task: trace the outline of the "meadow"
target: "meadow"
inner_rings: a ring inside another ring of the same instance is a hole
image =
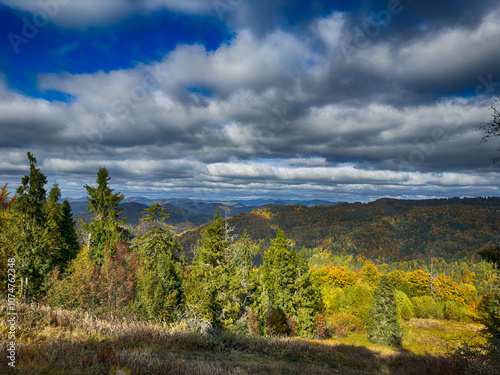
[[[96,374],[162,374],[191,375],[298,374],[403,374],[407,375],[436,374],[442,375],[463,373],[467,360],[463,344],[467,343],[470,348],[484,344],[478,332],[481,325],[428,319],[413,319],[404,323],[405,337],[402,348],[397,349],[368,342],[364,334],[349,334],[328,340],[311,340],[293,337],[265,337],[227,333],[200,333],[186,321],[173,324],[140,321],[132,315],[97,315],[88,311],[55,309],[44,305],[17,303],[18,323],[16,335],[17,359],[16,367],[8,372],[14,374]],[[7,302],[3,299],[0,303],[2,322],[1,342],[7,343]],[[9,368],[4,355],[1,366],[2,370]],[[455,351],[462,345],[462,352]]]

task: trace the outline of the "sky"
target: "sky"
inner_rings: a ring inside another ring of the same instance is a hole
[[[496,0],[311,1],[291,0],[0,0],[0,185],[15,189],[29,169],[27,152],[34,154],[50,185],[57,181],[64,197],[83,197],[85,184],[95,185],[97,168],[104,165],[111,174],[110,187],[128,196],[167,197],[219,200],[270,198],[365,202],[384,197],[407,199],[464,196],[498,196],[499,166],[491,161],[499,154],[500,138],[479,144],[483,135],[476,126],[492,120],[491,104],[500,96],[500,3]]]

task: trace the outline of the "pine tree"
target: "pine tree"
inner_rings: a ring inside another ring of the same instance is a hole
[[[290,243],[282,230],[278,230],[276,238],[272,242],[263,259],[263,283],[268,296],[269,307],[281,309],[286,314],[291,314],[295,313],[294,298],[296,288],[296,281],[298,277],[298,258],[296,252],[291,248]]]
[[[16,244],[14,250],[18,259],[17,268],[18,273],[24,280],[28,279],[28,285],[31,296],[37,297],[42,295],[43,285],[49,273],[52,260],[50,256],[50,245],[46,236],[46,230],[47,216],[45,208],[46,202],[46,193],[45,186],[47,182],[46,176],[36,167],[37,161],[35,157],[29,152],[27,154],[30,167],[29,174],[22,177],[22,183],[17,190],[17,198],[14,207],[19,215],[20,223],[20,232],[16,239]]]
[[[296,284],[295,301],[297,320],[297,334],[303,337],[312,337],[314,333],[315,327],[316,315],[318,311],[320,297],[312,282],[310,268],[305,247],[298,253],[298,276]]]
[[[64,272],[69,262],[75,258],[80,249],[75,224],[72,217],[71,208],[67,199],[60,205],[61,192],[57,183],[52,186],[49,192],[49,196],[46,205],[47,222],[45,231],[50,250],[51,268],[58,266],[61,272]]]
[[[92,259],[102,259],[105,248],[113,249],[119,240],[129,240],[129,232],[124,227],[125,223],[125,219],[119,219],[121,210],[117,208],[118,205],[125,196],[119,193],[113,193],[113,189],[108,187],[108,183],[110,179],[109,173],[105,167],[99,167],[97,174],[97,187],[85,186],[89,203],[86,207],[89,212],[94,212],[95,216],[88,225],[80,220],[81,227],[88,234],[88,241],[87,245],[90,249],[89,254]]]
[[[368,340],[378,344],[398,347],[402,346],[403,332],[402,328],[397,319],[397,305],[393,286],[388,277],[383,275],[374,292],[373,299],[373,303],[369,313],[368,330]]]
[[[78,236],[70,205],[68,201],[64,200],[60,206],[60,214],[58,223],[59,233],[60,233],[62,246],[59,255],[58,263],[62,272],[64,271],[71,261],[76,258],[76,257],[80,251],[80,245],[78,240]]]
[[[237,263],[236,276],[238,295],[241,307],[244,311],[252,302],[252,292],[254,288],[254,283],[252,275],[253,265],[253,245],[249,235],[248,235],[246,228],[240,239],[240,242],[236,250],[237,251],[236,258]]]
[[[16,219],[15,214],[12,208],[16,200],[16,196],[10,198],[10,193],[7,188],[7,183],[4,186],[0,188],[0,284],[1,286],[0,291],[3,292],[7,290],[7,283],[8,273],[7,269],[8,265],[8,259],[14,257],[14,249],[15,238],[18,234],[18,229],[16,223]]]
[[[165,208],[156,203],[150,207],[144,210],[146,217],[140,220],[147,223],[148,231],[144,236],[140,238],[139,242],[144,263],[139,272],[138,289],[139,307],[146,312],[147,318],[161,318],[172,322],[183,306],[184,300],[182,285],[182,276],[184,269],[184,259],[178,257],[182,249],[163,222],[168,216],[165,212]]]
[[[500,246],[491,250],[486,250],[479,253],[483,258],[494,266],[497,272],[491,292],[481,300],[479,305],[480,317],[480,321],[484,326],[482,332],[486,338],[488,343],[488,353],[491,359],[498,364],[500,363]]]
[[[235,264],[232,260],[232,253],[230,249],[230,244],[224,223],[224,221],[216,211],[215,219],[203,230],[202,235],[201,242],[196,249],[192,267],[192,275],[194,283],[194,298],[201,314],[212,323],[213,327],[220,328],[229,326],[235,322],[237,318],[237,310],[235,307],[232,284],[235,274]]]

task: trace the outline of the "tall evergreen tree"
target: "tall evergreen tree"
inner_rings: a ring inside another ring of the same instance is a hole
[[[481,300],[479,306],[480,316],[480,320],[484,327],[482,331],[486,338],[488,343],[488,353],[492,360],[499,364],[500,364],[500,247],[493,248],[495,249],[482,251],[480,254],[483,258],[494,266],[496,270],[496,275],[491,292]]]
[[[0,290],[2,293],[7,290],[8,266],[8,259],[14,257],[14,249],[15,238],[18,234],[18,226],[17,226],[15,214],[12,208],[16,200],[16,196],[11,198],[10,193],[7,188],[7,183],[4,186],[0,188],[0,286],[1,284]]]
[[[369,313],[368,330],[368,340],[375,343],[386,345],[399,347],[402,345],[403,333],[402,328],[397,319],[397,305],[393,286],[389,278],[383,274],[374,292],[373,299],[373,303]]]
[[[80,250],[80,246],[77,232],[70,205],[68,201],[64,200],[60,206],[60,214],[58,224],[59,231],[61,238],[62,247],[59,255],[58,264],[60,265],[61,271],[64,271],[71,261],[76,258]]]
[[[211,322],[213,326],[220,328],[230,325],[235,322],[237,315],[237,309],[235,308],[232,284],[235,274],[235,265],[232,261],[232,253],[230,249],[230,243],[225,228],[224,221],[216,211],[215,219],[203,230],[202,235],[201,242],[196,249],[192,267],[192,275],[194,283],[194,288],[193,292],[195,302],[203,316]]]
[[[108,185],[110,179],[109,173],[105,167],[99,167],[97,174],[97,187],[93,187],[85,185],[87,192],[87,198],[90,204],[86,205],[88,211],[95,214],[95,218],[92,219],[90,225],[80,221],[81,228],[88,234],[87,244],[90,249],[89,254],[92,259],[102,259],[105,248],[113,249],[119,240],[128,240],[129,232],[124,227],[125,223],[125,219],[118,219],[121,211],[117,206],[125,196],[114,192]]]
[[[169,216],[165,212],[165,208],[155,203],[144,211],[146,217],[140,220],[146,222],[148,229],[147,233],[139,239],[143,261],[143,265],[139,271],[138,294],[140,309],[146,312],[147,318],[161,318],[172,322],[176,317],[176,313],[183,307],[184,297],[182,287],[182,276],[184,269],[184,259],[179,257],[182,249],[163,222]]]
[[[292,314],[295,312],[294,299],[293,297],[296,290],[296,281],[299,275],[297,253],[290,247],[290,242],[286,237],[284,231],[278,230],[276,238],[272,242],[263,260],[263,284],[268,297],[268,303],[269,307],[281,309],[285,314]]]
[[[20,224],[20,233],[16,240],[15,253],[18,259],[17,269],[18,273],[24,280],[27,278],[29,282],[28,284],[31,296],[37,297],[41,295],[43,283],[47,277],[51,267],[50,246],[46,236],[46,225],[47,217],[45,209],[46,199],[46,193],[45,186],[47,182],[46,176],[36,167],[37,161],[35,157],[29,152],[27,154],[30,166],[29,173],[22,178],[22,183],[17,190],[17,198],[14,207],[19,214]]]

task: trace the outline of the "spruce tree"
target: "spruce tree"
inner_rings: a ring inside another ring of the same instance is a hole
[[[16,239],[16,244],[14,250],[18,260],[17,265],[17,271],[19,276],[24,280],[28,279],[29,296],[40,297],[43,293],[43,284],[49,273],[51,264],[50,250],[50,246],[46,236],[46,230],[47,216],[45,208],[46,202],[46,193],[45,186],[47,182],[46,176],[36,166],[37,160],[29,151],[27,154],[30,166],[29,173],[22,178],[22,183],[17,190],[17,198],[14,207],[18,214],[19,220],[19,228],[20,232]]]
[[[140,308],[145,311],[148,318],[161,318],[172,322],[182,307],[184,300],[182,285],[182,275],[184,271],[184,259],[179,257],[182,249],[163,222],[168,216],[165,212],[165,208],[155,203],[144,211],[146,217],[140,220],[147,224],[148,230],[146,234],[139,239],[143,264],[139,272],[138,289],[138,295]]]
[[[89,254],[92,259],[102,259],[106,248],[113,249],[119,240],[129,240],[129,232],[124,227],[125,223],[125,219],[118,219],[121,211],[117,206],[125,196],[114,192],[108,185],[110,179],[109,173],[105,167],[99,167],[97,174],[97,187],[93,187],[85,185],[87,192],[87,198],[90,204],[86,205],[88,211],[96,214],[89,225],[80,221],[81,228],[87,233],[87,244],[89,248]]]
[[[16,196],[10,197],[10,193],[7,188],[7,184],[0,188],[0,286],[0,292],[7,294],[8,264],[8,259],[14,257],[14,249],[15,239],[18,234],[18,226],[17,226],[15,214],[12,208],[16,200]]]
[[[59,255],[58,263],[60,266],[61,271],[64,271],[71,261],[76,258],[80,250],[80,245],[78,240],[78,236],[70,205],[68,201],[64,200],[60,206],[60,212],[58,224],[59,231],[62,246]]]
[[[295,313],[294,298],[296,288],[296,281],[298,277],[298,258],[296,252],[291,248],[290,243],[282,230],[278,230],[276,238],[272,241],[270,246],[263,259],[263,283],[268,296],[268,301],[269,307],[280,309],[286,314],[291,314]]]
[[[497,271],[491,292],[481,300],[479,305],[480,317],[480,321],[484,326],[482,332],[487,340],[487,348],[488,354],[492,361],[500,365],[500,246],[491,250],[487,250],[480,252],[480,255],[487,261],[492,264]]]
[[[312,337],[315,329],[315,318],[318,310],[320,298],[318,291],[314,288],[311,276],[310,268],[305,247],[298,253],[298,276],[296,284],[295,302],[297,318],[297,331],[300,336],[307,337]]]
[[[195,303],[198,307],[201,314],[212,323],[214,327],[221,328],[229,326],[237,320],[237,309],[235,308],[232,284],[235,274],[235,266],[230,248],[230,242],[227,235],[224,220],[220,217],[219,212],[216,212],[215,218],[208,226],[203,229],[201,243],[197,246],[192,266],[192,275],[194,283],[193,292]]]
[[[393,286],[390,280],[387,276],[383,275],[374,292],[373,299],[373,303],[369,313],[368,330],[368,340],[374,343],[398,347],[402,346],[403,332],[402,328],[397,319],[397,305]]]

